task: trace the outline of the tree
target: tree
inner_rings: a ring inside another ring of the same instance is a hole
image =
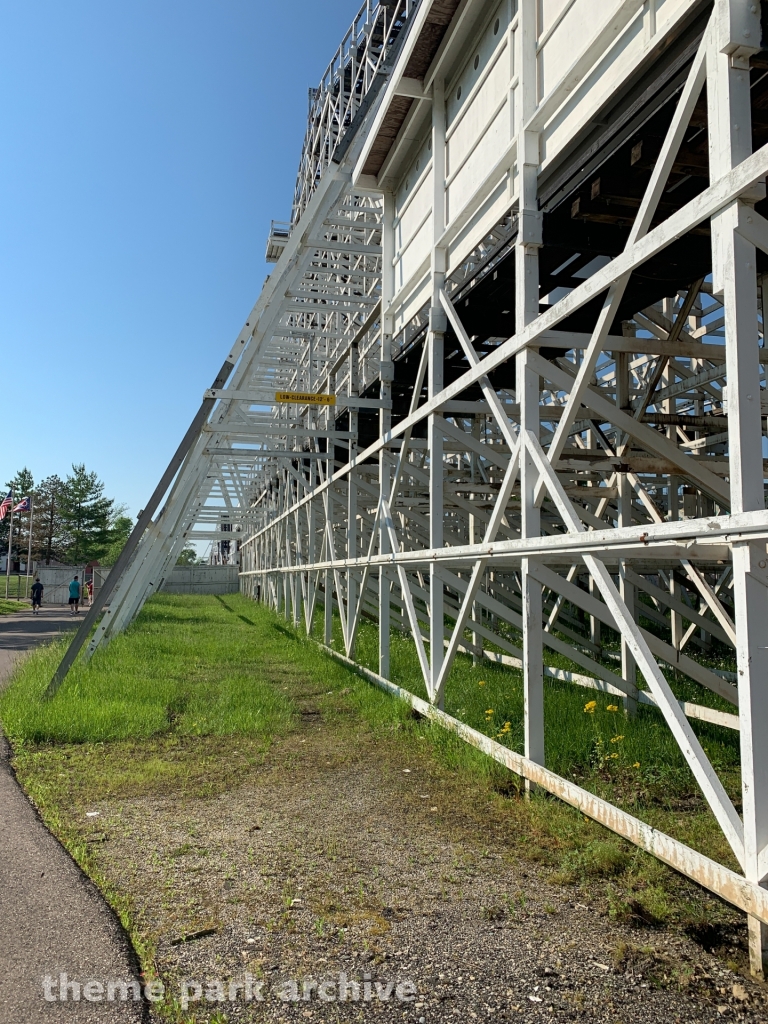
[[[133,521],[128,517],[122,514],[122,508],[118,508],[118,514],[113,517],[109,532],[109,545],[99,560],[105,565],[112,566],[117,561],[133,528]]]
[[[50,565],[52,560],[68,561],[73,565],[95,560],[114,565],[131,531],[133,522],[124,515],[125,508],[103,494],[104,486],[95,473],[86,471],[84,465],[75,464],[65,482],[55,474],[44,479],[33,490],[33,479],[29,469],[23,468],[5,487],[14,491],[14,505],[29,495],[32,499],[32,558]],[[13,532],[13,549],[16,557],[25,560],[29,540],[30,514],[26,512],[14,515]],[[0,553],[7,550],[10,515],[0,522]]]
[[[176,561],[176,565],[184,565],[189,566],[197,564],[197,553],[195,549],[189,548],[184,548],[179,554]]]
[[[64,538],[64,522],[61,511],[64,483],[59,476],[54,474],[41,481],[33,495],[33,556],[49,566],[52,559],[63,560],[65,547]]]
[[[115,507],[114,500],[104,497],[104,484],[98,478],[96,472],[88,472],[83,464],[73,464],[72,474],[67,477],[62,492],[60,509],[66,536],[66,557],[70,563],[76,565],[98,559],[105,555],[114,539],[110,533],[117,518],[125,509]]]

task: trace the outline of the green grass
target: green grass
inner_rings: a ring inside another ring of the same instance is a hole
[[[197,736],[217,734],[271,735],[288,727],[294,710],[273,684],[283,669],[285,638],[273,629],[244,628],[242,620],[253,614],[253,605],[236,595],[225,602],[212,597],[190,601],[183,597],[160,595],[146,606],[138,622],[86,665],[78,661],[53,700],[43,700],[44,691],[66,646],[68,637],[38,650],[23,662],[0,699],[0,719],[8,736],[16,743],[79,743],[148,738],[170,733]]]
[[[14,744],[88,743],[176,736],[244,735],[269,737],[288,729],[297,710],[284,692],[297,676],[319,681],[324,691],[347,688],[349,701],[371,728],[387,730],[401,726],[410,713],[406,706],[381,693],[317,648],[316,644],[268,609],[239,595],[194,598],[158,595],[147,604],[136,622],[88,664],[77,663],[53,701],[44,700],[42,695],[69,638],[33,653],[17,670],[11,685],[0,698],[0,721]],[[625,717],[616,699],[547,677],[544,684],[546,760],[552,770],[660,825],[661,818],[686,810],[688,842],[711,855],[723,854],[719,830],[711,830],[711,817],[686,762],[658,711],[641,706],[633,720]],[[474,667],[471,658],[459,654],[447,681],[445,708],[452,715],[519,752],[523,752],[523,690],[521,672],[487,662]],[[447,765],[470,770],[514,790],[519,780],[445,730],[427,728],[431,745]],[[740,800],[738,732],[696,721],[693,726],[733,800]],[[391,643],[391,680],[422,697],[426,697],[414,645],[409,636],[393,631]],[[358,632],[357,659],[371,669],[377,666],[378,633],[375,623],[363,621]],[[335,620],[333,646],[342,650],[340,624]],[[321,615],[317,616],[315,638],[321,634]],[[566,663],[555,655],[550,663]]]
[[[616,698],[547,677],[544,681],[546,763],[549,768],[736,871],[738,865],[661,713],[641,705],[635,718],[626,718]],[[605,832],[595,846],[591,823],[584,831],[581,816],[545,795],[529,804],[525,825],[532,843],[528,854],[557,868],[559,881],[589,881],[592,875],[605,874],[606,846],[632,867],[613,895],[617,914],[631,917],[634,898],[626,900],[627,880],[635,877],[640,856],[644,905],[654,919],[668,920],[671,914],[668,884],[660,880],[659,863]],[[458,655],[446,682],[445,711],[517,752],[523,752],[523,684],[521,672],[486,661],[474,667],[470,656]],[[428,724],[422,731],[436,755],[451,769],[483,778],[488,788],[513,797],[521,792],[521,780],[448,731]],[[691,724],[737,809],[741,806],[739,733],[695,720]],[[408,634],[392,633],[390,680],[427,699],[414,644]],[[356,654],[359,663],[376,671],[378,660],[377,624],[365,620],[359,627]],[[734,711],[725,701],[691,682],[676,680],[670,671],[667,677],[679,697]],[[583,672],[561,656],[547,650],[544,663]],[[343,653],[341,626],[335,618],[332,647]],[[359,703],[364,718],[370,714],[365,702]],[[313,634],[319,639],[323,632],[319,621]],[[596,705],[591,713],[585,709],[593,700]]]
[[[32,585],[34,579],[12,574],[8,577],[0,574],[0,616],[12,614],[29,609],[31,601],[27,596]],[[7,586],[7,599],[6,596],[6,582]]]
[[[636,717],[627,719],[617,698],[546,677],[544,681],[546,763],[549,768],[605,796],[623,795],[626,803],[644,804],[658,802],[668,805],[683,798],[696,798],[699,791],[690,770],[659,711],[640,705]],[[524,749],[523,719],[524,705],[522,673],[487,661],[474,666],[470,657],[458,654],[448,678],[445,693],[445,711],[521,754]],[[734,731],[697,721],[691,724],[734,800],[740,799],[739,734]],[[407,634],[392,633],[390,675],[392,681],[426,699],[414,643]],[[356,655],[360,663],[375,671],[378,658],[378,636],[376,624],[366,621],[359,628]],[[680,697],[733,711],[725,701],[693,684],[669,680]],[[583,672],[561,656],[547,650],[544,663]],[[343,651],[340,623],[334,622],[333,648]],[[319,624],[314,635],[321,636]]]
[[[91,875],[98,873],[80,848],[83,840],[66,816],[94,799],[164,793],[208,796],[238,786],[274,738],[300,727],[301,702],[311,696],[320,708],[330,744],[336,729],[369,729],[385,750],[410,750],[437,760],[450,778],[455,821],[487,814],[487,828],[501,828],[515,853],[548,865],[556,882],[578,885],[588,894],[596,884],[615,917],[694,925],[710,917],[729,913],[656,861],[545,793],[521,801],[520,779],[452,734],[412,714],[410,706],[387,695],[320,650],[316,643],[270,610],[239,595],[200,597],[158,595],[148,603],[135,623],[88,664],[77,664],[52,702],[42,695],[69,638],[38,650],[21,664],[0,700],[0,722],[13,743],[17,773],[47,821]],[[721,862],[737,866],[660,714],[644,707],[633,721],[608,708],[612,698],[547,678],[545,687],[547,765]],[[476,667],[461,654],[450,673],[445,710],[517,751],[522,749],[523,692],[520,672],[486,662]],[[696,722],[696,730],[733,799],[739,799],[738,733]],[[392,633],[392,680],[405,688],[425,696],[413,642],[406,634]],[[358,633],[357,658],[371,669],[377,666],[377,626],[364,620]],[[334,621],[334,647],[341,650],[340,625]],[[570,667],[555,655],[547,662]],[[321,636],[321,612],[314,635]],[[108,879],[96,878],[108,893]],[[113,904],[129,919],[116,897]],[[584,710],[595,699],[594,714]]]
[[[193,598],[159,595],[148,602],[136,623],[87,664],[77,663],[53,701],[41,697],[69,638],[35,652],[20,666],[9,689],[0,697],[0,717],[11,740],[30,743],[76,743],[149,738],[164,735],[267,735],[287,728],[295,710],[281,693],[281,677],[299,672],[322,678],[326,689],[347,685],[356,675],[318,650],[314,643],[269,610],[238,595]],[[614,698],[549,678],[545,680],[545,733],[547,766],[604,795],[618,795],[639,805],[695,799],[698,792],[690,770],[658,711],[641,706],[633,719],[626,718]],[[470,657],[457,656],[446,686],[446,711],[518,752],[523,752],[523,685],[520,671],[486,662],[474,667]],[[693,725],[728,790],[738,800],[740,785],[738,733],[698,721]],[[426,694],[411,636],[393,631],[391,642],[391,680],[424,698]],[[353,701],[371,725],[387,723],[404,712],[369,686],[355,687]],[[376,669],[378,636],[376,624],[363,621],[358,632],[357,657],[361,664]],[[334,648],[342,650],[339,620],[334,621]],[[314,636],[320,637],[321,623],[318,615]],[[554,656],[547,661],[565,663],[565,658]],[[584,710],[594,700],[592,713]]]
[[[29,592],[34,581],[33,577],[25,577],[24,575],[12,574],[7,578],[8,588],[8,597],[14,599],[18,597],[22,599],[28,596]],[[5,599],[6,593],[6,575],[0,574],[0,598]]]

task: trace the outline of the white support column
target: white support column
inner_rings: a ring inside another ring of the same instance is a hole
[[[477,650],[482,647],[483,640],[479,632],[473,630],[472,635],[473,652],[472,656],[473,666],[478,666],[482,661],[482,657]],[[477,528],[476,518],[474,514],[469,514],[469,544],[476,544],[482,539],[482,534]],[[479,442],[481,434],[482,421],[480,415],[474,415],[472,425],[472,438]],[[473,451],[471,455],[471,464],[472,482],[477,484],[479,475],[478,470],[478,462],[479,458],[477,452]],[[482,613],[480,605],[476,602],[472,604],[471,622],[478,622]],[[478,495],[472,494],[470,500],[474,501],[478,499]]]
[[[626,715],[635,716],[637,708],[636,664],[626,639],[622,634],[621,644],[622,676],[630,688],[630,695],[624,698],[624,707]],[[626,412],[631,412],[629,366],[629,353],[615,353],[616,383],[616,405]],[[632,488],[627,473],[619,472],[616,477],[618,488],[618,527],[632,526]],[[626,560],[619,560],[619,580],[620,594],[630,614],[635,618],[635,588],[626,578],[626,573],[630,566]]]
[[[290,565],[290,519],[286,518],[282,523],[279,535],[278,558],[278,564],[283,566]],[[289,618],[290,612],[290,574],[285,572],[280,574],[280,578],[282,585],[282,601],[280,609],[285,618]],[[283,474],[283,490],[287,487],[286,478],[287,474]]]
[[[757,292],[755,247],[737,233],[738,200],[712,219],[713,292],[723,299],[725,321],[729,432],[731,513],[765,508],[759,390]],[[765,545],[742,543],[733,545],[733,587],[736,624],[745,861],[745,875],[750,882],[765,883],[767,868],[765,852],[768,847],[768,744],[764,743],[768,716],[768,662],[764,641],[768,611],[768,580]],[[707,60],[710,172],[714,180],[748,157],[752,149],[748,57],[760,44],[759,5],[749,5],[739,0],[716,0],[713,34]],[[764,975],[768,948],[768,928],[753,917],[749,918],[750,963],[753,974]],[[742,197],[745,202],[754,202],[764,194],[764,187]]]
[[[445,162],[446,110],[443,79],[438,76],[433,84],[432,125],[433,193],[432,300],[427,341],[429,347],[428,382],[429,398],[436,396],[443,388],[444,333],[448,324],[438,296],[445,285],[446,251],[435,244],[444,231],[445,213]],[[441,413],[432,413],[428,420],[429,482],[429,520],[430,546],[434,548],[443,547],[444,500],[443,495],[443,459],[444,439]],[[430,696],[436,692],[444,656],[444,597],[443,582],[438,568],[431,564],[429,575],[430,605]],[[440,696],[440,707],[443,703],[444,687]]]
[[[350,472],[347,478],[348,496],[347,519],[347,557],[350,561],[356,558],[358,553],[357,533],[358,527],[358,518],[357,487],[354,472]],[[357,344],[352,344],[350,348],[349,361],[348,395],[357,395],[359,391],[359,354]],[[357,604],[357,580],[353,569],[347,569],[347,620],[351,625]],[[349,413],[349,460],[353,459],[357,452],[358,411],[350,408]],[[348,658],[355,659],[355,645],[354,632],[351,632],[346,648]]]
[[[332,581],[333,575],[331,571],[325,569],[324,574],[324,642],[326,646],[330,646],[332,639]]]
[[[306,559],[310,565],[316,561],[316,499],[310,502],[308,514],[307,550]],[[306,633],[311,637],[313,626],[315,599],[315,584],[316,574],[310,571],[307,576],[307,600],[305,616]],[[310,471],[314,487],[316,468],[313,462],[310,467]]]
[[[382,242],[381,317],[380,395],[381,399],[391,399],[393,377],[392,352],[393,316],[388,310],[395,290],[394,267],[394,195],[388,192],[383,195]],[[391,629],[390,576],[386,568],[382,565],[379,572],[379,675],[388,679],[390,674],[390,633]],[[384,447],[379,455],[379,481],[380,501],[389,500],[392,476],[390,452]],[[384,515],[380,515],[379,530],[379,552],[385,554],[391,550],[388,530]],[[391,428],[391,411],[382,408],[380,414],[380,428],[382,435]]]
[[[284,614],[287,619],[295,619],[295,593],[293,585],[293,581],[294,577],[292,573],[287,572],[283,574],[285,598]],[[284,527],[284,557],[286,566],[292,566],[294,562],[292,555],[292,541],[291,516],[285,518]]]
[[[515,272],[515,300],[516,332],[520,332],[539,314],[539,248],[542,242],[541,217],[537,202],[537,178],[539,159],[539,134],[521,130],[535,109],[537,88],[536,59],[536,0],[520,0],[519,15],[517,66],[519,71],[518,102],[516,122],[520,129],[518,136],[518,188],[519,220]],[[544,742],[542,587],[529,571],[529,558],[521,561],[521,578],[523,621],[523,662],[525,717],[525,755],[543,766],[545,757]],[[516,358],[516,384],[522,436],[527,429],[539,437],[540,378],[529,364],[529,351],[523,350]],[[522,537],[540,536],[540,513],[535,500],[538,472],[529,451],[523,447],[520,464]]]
[[[330,647],[333,637],[333,591],[337,576],[335,572],[325,571],[324,643]],[[334,487],[332,483],[325,494],[323,507],[327,542],[327,558],[336,559],[336,553],[333,526],[335,520],[334,499]],[[328,379],[328,392],[332,394],[336,393],[336,377],[334,373],[330,373]],[[333,470],[333,463],[329,461],[327,465],[327,476],[331,477]],[[335,446],[333,439],[328,439],[328,450],[331,454]],[[328,425],[334,422],[329,409],[328,416]],[[337,592],[337,601],[341,606],[341,595]]]
[[[590,640],[595,649],[595,655],[599,661],[602,655],[602,626],[600,621],[595,615],[590,615],[589,619],[590,623]],[[590,595],[596,597],[598,591],[594,580],[590,578],[588,586]]]
[[[676,522],[680,517],[680,500],[679,493],[681,482],[680,478],[673,474],[668,477],[667,500],[667,517],[670,522]],[[683,617],[673,606],[670,611],[671,639],[673,648],[678,652],[682,650],[683,631]],[[669,592],[673,601],[681,599],[681,586],[676,578],[674,568],[669,569]],[[676,297],[669,297],[664,300],[662,307],[663,314],[669,323],[675,323],[675,313]],[[664,387],[675,383],[674,370],[667,364],[660,382]],[[674,414],[676,410],[676,403],[674,399],[667,399],[662,404],[662,411],[667,414]],[[676,444],[676,427],[669,425],[666,430],[667,439]]]

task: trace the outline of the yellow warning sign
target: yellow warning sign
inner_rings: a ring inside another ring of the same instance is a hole
[[[305,393],[285,391],[279,391],[275,393],[275,401],[282,403],[312,404],[316,405],[333,406],[336,404],[336,396],[328,394]]]

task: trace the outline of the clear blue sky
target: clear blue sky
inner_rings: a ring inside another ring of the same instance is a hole
[[[127,4],[96,0],[27,0],[0,8],[0,380],[3,415],[0,431],[0,485],[26,464],[37,480],[54,472],[64,476],[73,462],[82,462],[105,481],[107,493],[137,513],[159,477],[259,293],[269,268],[263,258],[270,219],[288,220],[306,118],[308,87],[316,85],[359,6],[359,0],[289,0],[132,0]]]

